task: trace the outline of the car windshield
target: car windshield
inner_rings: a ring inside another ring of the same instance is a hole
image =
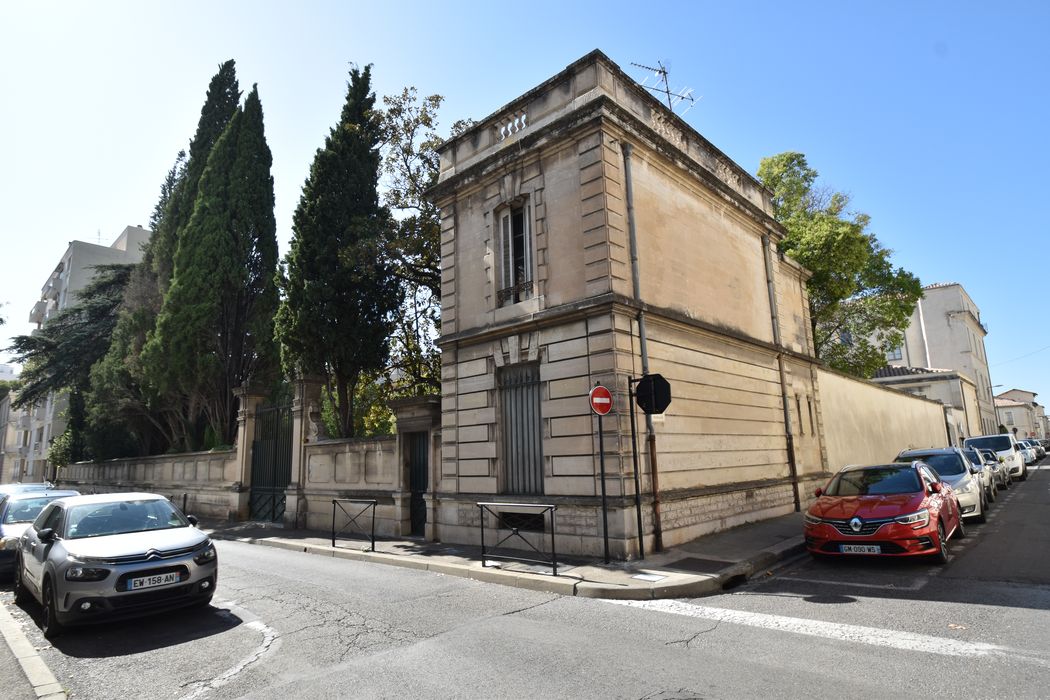
[[[67,538],[74,539],[184,527],[189,525],[188,521],[169,501],[161,499],[152,499],[75,505],[70,508],[67,517]]]
[[[980,455],[978,455],[977,451],[973,449],[967,449],[962,451],[970,461],[975,465],[982,465],[983,463]]]
[[[60,496],[54,495],[48,495],[34,498],[20,499],[12,499],[3,517],[3,524],[24,523],[28,523],[34,521],[42,509],[46,505]]]
[[[948,476],[966,473],[966,467],[956,453],[940,454],[917,454],[913,453],[906,457],[901,457],[896,461],[906,462],[910,462],[914,460],[920,460],[928,465],[932,468],[941,476]]]
[[[914,469],[910,467],[897,467],[888,466],[839,472],[831,481],[825,493],[831,496],[856,496],[913,493],[923,491],[920,481]]]
[[[968,447],[973,447],[998,451],[1006,451],[1011,449],[1010,438],[1006,435],[997,435],[995,436],[987,436],[967,439],[964,444]]]

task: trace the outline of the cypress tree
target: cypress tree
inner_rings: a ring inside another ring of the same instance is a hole
[[[232,443],[235,430],[235,400],[231,390],[245,382],[268,382],[275,377],[276,354],[272,327],[277,301],[274,277],[277,261],[271,153],[265,141],[262,107],[255,87],[242,110],[237,112],[213,147],[201,178],[193,214],[179,237],[172,280],[154,333],[142,354],[149,376],[163,392],[175,392],[183,398],[188,425],[198,425],[198,430],[187,438],[187,448],[202,447],[199,415],[220,442]]]
[[[378,186],[382,129],[370,83],[371,65],[363,69],[351,69],[346,100],[338,123],[331,130],[323,148],[318,150],[293,219],[293,237],[282,280],[283,301],[277,317],[277,332],[286,368],[291,372],[327,375],[342,436],[354,436],[354,393],[364,374],[385,368],[394,316],[401,302],[401,290],[383,250],[383,240],[391,225],[389,210],[379,205]]]

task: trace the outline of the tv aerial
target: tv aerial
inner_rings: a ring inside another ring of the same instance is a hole
[[[677,106],[683,102],[690,103],[679,116],[684,116],[695,104],[697,99],[693,97],[694,88],[686,88],[680,91],[671,90],[667,69],[662,62],[658,60],[656,68],[649,66],[632,62],[632,65],[653,72],[638,84],[651,91],[664,95],[669,109],[673,112]],[[653,78],[657,81],[655,85],[646,85]]]

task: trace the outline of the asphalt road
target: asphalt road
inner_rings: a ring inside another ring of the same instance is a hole
[[[914,562],[853,560],[828,563],[801,558],[723,595],[691,600],[625,603],[562,597],[418,571],[329,558],[233,542],[220,542],[220,584],[214,608],[78,630],[48,645],[33,620],[38,607],[10,608],[53,671],[75,698],[485,697],[718,698],[749,697],[1046,697],[1050,692],[1050,509],[1050,467],[1007,492],[985,525],[972,525],[945,568]]]

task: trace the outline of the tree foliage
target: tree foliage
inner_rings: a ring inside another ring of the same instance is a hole
[[[364,375],[384,369],[389,353],[388,339],[402,295],[385,243],[391,224],[390,212],[379,203],[378,186],[382,124],[370,85],[371,65],[351,69],[347,95],[339,120],[317,152],[293,218],[293,239],[284,263],[281,284],[284,298],[277,316],[277,332],[286,369],[293,374],[321,374],[328,378],[341,436],[355,436],[355,395]]]
[[[184,410],[185,448],[198,449],[203,446],[206,428],[222,442],[232,443],[236,427],[234,388],[250,381],[267,385],[275,378],[277,361],[272,325],[278,302],[274,278],[277,262],[271,153],[265,141],[262,107],[255,87],[246,99],[243,111],[236,112],[211,151],[201,178],[193,214],[179,235],[173,276],[155,330],[142,353],[146,375],[161,393],[179,396]]]
[[[811,168],[802,153],[786,152],[761,160],[758,178],[772,191],[775,217],[788,231],[780,244],[780,250],[813,272],[807,286],[817,356],[835,369],[867,378],[884,365],[886,352],[899,345],[922,290],[918,277],[902,268],[894,267],[890,259],[892,251],[883,248],[874,234],[868,231],[870,216],[850,211],[848,195],[816,186],[818,172]]]
[[[91,389],[87,397],[87,412],[91,439],[98,438],[96,453],[116,457],[131,453],[152,454],[165,451],[185,440],[185,415],[177,395],[164,393],[147,378],[140,355],[148,336],[154,329],[173,270],[179,235],[192,215],[200,179],[212,148],[236,111],[240,95],[234,60],[222,64],[210,83],[195,134],[190,144],[189,154],[181,150],[161,186],[160,196],[150,219],[153,235],[145,249],[143,262],[135,268],[126,291],[122,311],[108,352],[92,373]]]
[[[16,408],[30,407],[45,401],[50,394],[68,392],[67,427],[68,435],[66,448],[74,461],[83,458],[88,443],[85,395],[89,385],[91,368],[106,355],[117,321],[119,311],[134,265],[113,264],[97,266],[92,280],[77,294],[76,303],[61,310],[33,335],[15,337],[9,351],[14,352],[16,361],[23,364],[19,395],[11,404]]]

